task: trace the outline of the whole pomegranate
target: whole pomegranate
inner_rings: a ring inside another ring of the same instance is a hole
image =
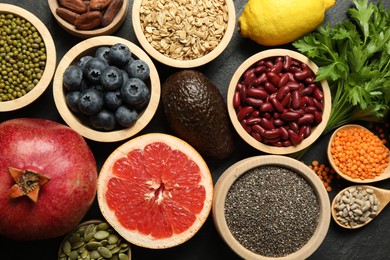
[[[0,235],[16,240],[32,240],[47,239],[61,236],[69,232],[77,226],[89,209],[95,197],[97,181],[97,169],[95,159],[92,152],[82,136],[67,126],[50,120],[26,118],[20,118],[10,120],[0,123]]]

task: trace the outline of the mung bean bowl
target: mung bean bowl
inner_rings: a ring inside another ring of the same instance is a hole
[[[300,151],[309,146],[318,139],[324,130],[329,118],[331,107],[331,95],[328,83],[324,80],[319,82],[315,81],[315,75],[318,70],[317,66],[305,56],[297,52],[284,49],[272,49],[257,53],[245,60],[236,70],[229,84],[227,96],[227,106],[230,119],[236,131],[245,142],[259,151],[271,154],[290,154]]]
[[[0,58],[1,62],[0,89],[0,111],[11,111],[19,109],[30,104],[40,97],[48,87],[53,77],[56,65],[56,48],[52,36],[42,21],[29,11],[14,5],[0,3],[0,30],[1,34],[0,39]]]
[[[330,222],[330,203],[328,195],[324,186],[312,170],[298,160],[282,155],[261,155],[244,159],[231,166],[221,175],[216,184],[212,210],[213,220],[219,234],[227,245],[239,256],[244,259],[262,260],[267,259],[306,259],[321,245],[327,233]]]
[[[58,255],[58,260],[73,259],[101,259],[98,257],[102,257],[105,259],[111,259],[111,257],[116,257],[115,259],[131,260],[131,251],[130,244],[125,240],[106,222],[102,220],[95,219],[82,222],[71,232],[65,236],[59,248]]]
[[[57,22],[64,30],[74,36],[81,38],[89,38],[104,35],[110,35],[117,31],[122,25],[126,19],[129,6],[129,1],[119,0],[114,0],[96,1],[94,2],[101,4],[96,6],[91,7],[89,1],[80,1],[82,0],[72,1],[48,0],[50,10]]]
[[[53,82],[53,94],[56,107],[64,121],[73,129],[86,138],[100,142],[113,142],[125,140],[135,135],[149,123],[157,110],[160,98],[160,79],[155,65],[146,53],[139,47],[130,41],[114,36],[97,36],[85,40],[72,47],[64,56],[58,65]],[[125,65],[120,65],[109,64],[104,55],[112,54],[119,60],[127,54],[132,57],[124,61]],[[141,73],[147,71],[142,80],[139,75],[129,74],[125,68],[130,62],[134,64],[134,68]],[[74,80],[79,86],[72,90],[65,79],[70,79],[65,75],[81,75]],[[111,54],[106,52],[115,47]],[[120,84],[115,79],[123,80]],[[85,71],[88,66],[88,76]],[[110,82],[110,88],[107,87]]]
[[[195,0],[177,0],[171,1],[151,0],[135,0],[133,4],[132,15],[132,20],[135,34],[139,42],[148,54],[158,61],[169,66],[179,68],[194,68],[205,64],[215,59],[222,53],[229,43],[233,35],[236,22],[236,17],[234,4],[232,0],[213,0],[209,1]]]

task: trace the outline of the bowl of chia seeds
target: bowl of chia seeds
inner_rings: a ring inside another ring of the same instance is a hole
[[[214,222],[218,232],[227,245],[238,255],[244,259],[306,259],[318,248],[326,236],[330,222],[330,203],[328,195],[320,180],[306,165],[292,158],[280,155],[262,155],[248,158],[238,162],[227,169],[216,182],[212,212]]]
[[[56,50],[54,42],[50,33],[42,21],[33,14],[26,10],[17,6],[8,4],[0,4],[0,60],[2,64],[0,79],[0,112],[17,110],[30,104],[40,97],[48,87],[53,77],[56,65]]]

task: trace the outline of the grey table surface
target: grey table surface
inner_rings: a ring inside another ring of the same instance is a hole
[[[385,209],[377,219],[364,228],[357,230],[342,229],[332,221],[325,239],[317,251],[313,253],[310,259],[390,259],[390,209]],[[200,259],[204,260],[213,259],[240,259],[237,255],[227,246],[216,231],[211,214],[204,225],[195,236],[185,243],[173,248],[161,250],[155,250],[132,246],[132,253],[133,259],[187,259]],[[269,48],[257,44],[250,40],[241,38],[236,27],[233,37],[227,48],[218,58],[206,65],[196,68],[207,76],[217,85],[225,100],[230,79],[239,65],[253,54]],[[23,242],[9,240],[0,236],[0,260],[18,259],[57,260],[57,253],[62,237],[50,240]],[[29,10],[43,21],[51,33],[57,49],[57,64],[68,50],[83,39],[71,36],[58,25],[51,13],[47,1],[9,0],[0,0],[1,3],[13,4]],[[55,106],[52,91],[51,85],[46,92],[35,102],[26,107],[15,112],[0,112],[0,121],[18,117],[45,118],[64,123]],[[248,146],[236,134],[235,138],[236,149],[233,155],[223,161],[207,161],[215,183],[223,172],[237,161],[252,156],[264,154]],[[320,138],[302,160],[308,164],[314,159],[327,164],[326,149],[330,134],[319,137]],[[88,140],[87,141],[95,155],[99,169],[109,154],[123,142],[109,143],[100,143]],[[335,6],[326,13],[325,23],[329,23],[333,25],[346,18],[346,10],[351,5],[351,1],[345,0],[338,0]],[[173,134],[166,123],[161,105],[150,123],[139,135],[152,132],[161,132]],[[130,0],[130,7],[126,20],[122,26],[114,35],[124,38],[140,46],[135,36],[131,20],[131,12],[132,0]],[[162,82],[177,69],[166,66],[155,61]],[[84,220],[102,218],[96,199]],[[333,191],[328,194],[331,201],[336,192],[352,184],[341,180],[334,184]],[[234,0],[237,18],[240,16],[247,0]],[[376,186],[390,189],[390,181],[383,181],[375,184]],[[291,45],[272,47],[294,49]],[[385,6],[390,7],[390,0],[383,0]]]

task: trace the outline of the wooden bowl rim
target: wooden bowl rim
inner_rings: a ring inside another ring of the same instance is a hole
[[[256,140],[249,134],[244,129],[238,120],[236,112],[233,106],[233,97],[237,84],[244,73],[248,68],[260,60],[271,57],[282,56],[288,55],[293,58],[307,64],[315,74],[318,70],[318,66],[307,57],[295,51],[284,49],[270,49],[254,54],[242,63],[235,72],[229,84],[227,95],[227,102],[228,114],[235,129],[244,141],[254,148],[260,151],[271,154],[291,154],[302,150],[308,147],[318,139],[324,131],[330,116],[331,108],[331,94],[329,86],[326,80],[320,81],[320,82],[324,96],[324,107],[322,117],[322,122],[313,128],[310,136],[306,138],[299,144],[295,146],[283,147],[278,147],[267,145]]]
[[[166,65],[177,68],[192,68],[201,66],[213,60],[219,56],[225,49],[229,43],[233,35],[235,29],[236,23],[236,17],[235,8],[234,4],[232,0],[225,0],[228,8],[228,22],[226,30],[224,35],[217,47],[209,53],[199,58],[191,60],[179,60],[173,59],[161,53],[154,48],[152,46],[147,40],[141,28],[140,17],[139,11],[143,0],[134,0],[133,4],[132,13],[132,18],[133,28],[136,36],[139,42],[145,51],[151,56],[158,61]]]
[[[77,30],[74,26],[57,15],[56,10],[59,7],[58,0],[48,0],[49,7],[53,16],[54,16],[56,20],[63,29],[74,36],[81,38],[87,38],[99,36],[104,35],[109,35],[113,33],[118,30],[121,25],[123,24],[126,19],[129,6],[129,1],[127,0],[123,1],[123,4],[121,8],[118,13],[110,24],[104,27],[98,28],[91,30]]]
[[[160,98],[160,79],[156,68],[153,62],[144,51],[132,42],[116,36],[99,36],[87,39],[79,43],[70,49],[63,57],[58,66],[54,77],[53,86],[53,92],[55,104],[60,114],[66,123],[73,129],[83,136],[91,140],[102,142],[114,142],[123,140],[132,137],[143,129],[151,120],[157,110]],[[69,109],[65,100],[63,84],[63,74],[66,68],[73,63],[75,59],[84,53],[88,53],[92,49],[102,46],[110,46],[117,43],[122,43],[128,46],[133,54],[138,58],[143,60],[149,65],[150,71],[150,83],[151,97],[148,105],[142,114],[132,126],[123,129],[105,132],[95,130],[83,124]]]
[[[106,220],[98,219],[90,219],[92,220],[87,220],[80,223],[70,232],[66,235],[65,236],[61,242],[58,252],[58,254],[60,253],[63,246],[65,240],[69,238],[77,229],[83,226],[91,224],[95,224],[106,223],[110,225],[111,226]],[[129,260],[130,260],[132,255],[131,252],[131,245],[129,242],[122,238],[124,243],[127,243],[129,247],[129,251],[127,255],[129,258]],[[120,236],[119,232],[118,235]]]
[[[0,3],[0,13],[10,13],[16,16],[23,18],[31,23],[38,31],[45,44],[46,52],[47,59],[45,68],[41,78],[34,88],[25,95],[19,98],[13,100],[0,102],[0,111],[12,111],[24,107],[28,105],[34,101],[43,94],[48,87],[53,77],[55,71],[56,65],[56,56],[57,58],[56,48],[52,37],[49,31],[42,21],[32,13],[20,7],[13,5]]]
[[[332,167],[339,175],[339,176],[348,181],[355,183],[365,184],[370,183],[381,181],[390,178],[390,163],[388,163],[388,165],[384,172],[372,179],[367,179],[363,180],[359,178],[352,178],[349,176],[340,171],[339,167],[336,164],[333,158],[331,151],[331,147],[334,139],[337,133],[342,130],[350,128],[358,127],[366,129],[366,130],[371,132],[370,130],[363,126],[356,124],[346,124],[336,129],[332,134],[329,140],[327,148],[327,155],[329,162]]]
[[[307,166],[303,163],[295,159],[281,155],[261,155],[244,159],[230,166],[218,179],[214,189],[214,195],[212,211],[213,220],[219,234],[230,248],[237,254],[244,259],[264,260],[265,259],[279,259],[283,260],[292,259],[305,259],[311,255],[321,244],[325,238],[329,228],[331,215],[329,197],[324,186],[316,174]],[[228,191],[234,182],[242,175],[251,169],[267,165],[271,165],[278,166],[290,169],[301,175],[313,188],[318,200],[320,209],[320,213],[318,221],[318,225],[313,235],[307,243],[299,250],[291,254],[284,257],[266,257],[255,253],[242,246],[234,237],[230,231],[226,221],[224,207]]]

